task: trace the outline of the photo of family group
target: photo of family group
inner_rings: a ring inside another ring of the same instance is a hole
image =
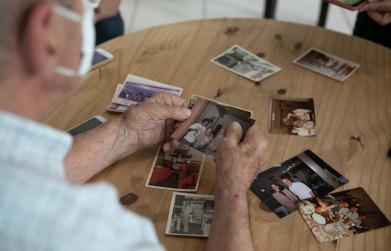
[[[293,63],[321,74],[339,81],[343,81],[348,78],[359,68],[359,64],[342,59],[328,53],[318,50],[319,49],[310,48],[309,50],[297,59],[293,61]]]
[[[302,201],[298,203],[300,213],[318,241],[321,242],[331,241],[379,228],[390,225],[390,222],[362,188],[355,188],[355,189],[334,193],[327,196],[311,198]]]
[[[165,233],[168,235],[180,235],[185,236],[208,237],[212,223],[214,208],[214,196],[210,195],[190,194],[174,192],[172,196],[168,219]]]
[[[244,49],[237,45],[234,45],[223,53],[218,56],[212,60],[212,62],[226,69],[249,79],[255,81],[259,81],[263,79],[280,71],[282,69],[276,66],[261,58]]]
[[[183,145],[187,145],[205,154],[212,155],[215,153],[218,146],[219,139],[224,136],[228,127],[233,121],[237,121],[242,126],[243,138],[247,131],[255,122],[251,117],[252,113],[249,111],[234,107],[196,96],[192,96],[189,102],[189,109],[193,110],[190,118],[178,124],[176,129],[171,137],[179,142]]]
[[[159,148],[150,171],[146,184],[147,187],[170,190],[194,192],[197,191],[203,168],[204,156],[201,152],[197,151],[186,145],[181,145],[172,153],[166,153],[160,148]]]
[[[284,162],[258,174],[251,186],[251,191],[270,209],[280,218],[285,217],[297,209],[297,203],[301,200],[317,196],[325,195],[348,182],[348,179],[335,170],[322,160],[310,150],[306,151]]]
[[[282,134],[288,134],[300,136],[312,136],[316,135],[315,124],[315,112],[313,99],[295,99],[270,97],[269,114],[269,130],[271,133]]]

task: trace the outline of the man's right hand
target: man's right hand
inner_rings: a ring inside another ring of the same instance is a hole
[[[262,165],[264,160],[267,147],[267,143],[258,128],[254,126],[248,131],[244,139],[241,143],[242,131],[240,123],[234,122],[229,127],[225,137],[218,142],[218,147],[215,160],[216,164],[216,188],[214,212],[213,221],[207,247],[208,251],[220,250],[229,251],[253,251],[254,247],[251,235],[249,217],[247,192],[257,172]]]
[[[218,142],[218,147],[215,160],[216,164],[216,186],[217,192],[229,190],[232,193],[237,193],[246,194],[259,169],[262,165],[268,144],[259,129],[255,126],[249,129],[242,143],[241,141],[242,135],[242,130],[240,124],[236,122],[233,122],[228,129],[225,137]]]

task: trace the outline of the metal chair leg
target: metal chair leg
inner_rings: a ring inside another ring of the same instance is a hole
[[[321,2],[321,6],[320,13],[318,21],[318,26],[323,27],[325,27],[326,24],[328,11],[329,7],[329,3],[325,1],[322,0]]]
[[[276,6],[277,4],[277,0],[266,0],[265,7],[264,18],[270,19],[274,19]]]

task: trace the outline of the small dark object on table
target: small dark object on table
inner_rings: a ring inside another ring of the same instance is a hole
[[[136,194],[132,193],[129,193],[125,195],[120,198],[120,203],[123,205],[128,205],[133,204],[136,200],[137,202],[138,196]]]
[[[275,40],[276,39],[280,41],[282,40],[282,35],[278,34],[275,34],[274,38],[275,36]]]
[[[390,157],[391,159],[391,147],[388,152],[388,157]]]
[[[301,50],[301,49],[303,45],[303,43],[301,42],[297,42],[295,43],[294,44],[294,49],[298,51]]]
[[[282,95],[286,94],[287,90],[283,88],[282,88],[278,90],[277,89],[277,93],[280,95]]]
[[[239,28],[236,26],[231,26],[227,28],[224,33],[227,35],[231,35],[237,32],[238,30],[239,32]]]
[[[256,86],[260,86],[261,84],[261,82],[259,81],[257,82],[255,82],[254,85]]]
[[[256,54],[258,57],[263,58],[265,57],[265,54],[262,52],[260,52]]]
[[[215,98],[221,97],[224,93],[224,90],[219,88],[217,91],[216,96],[215,94]]]

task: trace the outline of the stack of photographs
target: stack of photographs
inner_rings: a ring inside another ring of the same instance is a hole
[[[292,62],[293,63],[305,68],[313,71],[338,81],[343,81],[349,78],[360,66],[359,64],[343,59],[315,48],[311,48],[301,56]]]
[[[145,101],[154,95],[154,94],[163,92],[178,96],[182,94],[183,90],[182,88],[161,83],[133,75],[128,75],[126,79],[122,85],[120,83],[117,87],[113,97],[112,102],[108,107],[107,110],[113,112],[117,112],[121,113],[126,111],[128,107],[141,102]]]
[[[357,188],[349,190],[335,193],[325,196],[306,199],[298,203],[299,211],[317,240],[321,242],[333,241],[338,239],[384,227],[389,226],[390,222],[362,188]]]
[[[259,57],[252,53],[237,45],[235,45],[230,48],[218,56],[211,60],[211,62],[227,70],[235,73],[246,78],[256,82],[260,81],[282,70],[281,68]]]
[[[176,130],[172,133],[171,137],[181,143],[181,145],[187,145],[199,151],[208,155],[214,155],[216,151],[218,144],[220,138],[224,137],[227,129],[230,124],[235,121],[241,125],[244,137],[249,128],[255,123],[255,120],[251,118],[253,112],[227,105],[222,103],[197,96],[192,96],[189,102],[189,107],[192,111],[191,116],[186,120],[176,125]]]
[[[311,197],[325,195],[348,182],[348,179],[335,170],[316,155],[311,150],[306,151],[269,169],[258,174],[251,186],[251,190],[262,202],[265,205],[273,211],[278,217],[282,218],[297,210],[297,202]]]
[[[201,176],[204,162],[204,154],[186,145],[181,145],[172,153],[166,153],[160,148],[158,149],[146,183],[146,187],[178,191],[196,192],[197,191]]]
[[[168,235],[190,236],[197,237],[208,237],[211,228],[214,210],[214,196],[212,195],[191,194],[174,192],[172,195],[170,208],[165,233]]]
[[[296,99],[282,98],[270,97],[269,114],[269,130],[271,133],[282,134],[288,134],[300,136],[312,136],[316,135],[315,126],[315,114],[314,103],[313,99]]]

